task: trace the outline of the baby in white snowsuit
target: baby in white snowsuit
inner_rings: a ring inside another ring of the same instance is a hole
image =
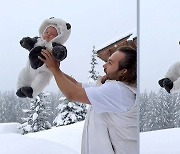
[[[180,92],[180,62],[177,62],[171,66],[168,70],[165,76],[166,77],[158,81],[159,85],[164,88],[165,88],[165,89],[168,93],[172,93],[171,94]]]
[[[71,29],[71,25],[63,20],[62,19],[54,18],[49,18],[51,19],[46,19],[41,25],[39,29],[39,31],[40,37],[33,37],[35,38],[26,37],[21,40],[20,43],[22,47],[30,51],[29,55],[29,59],[25,68],[23,68],[19,75],[17,85],[17,90],[16,95],[23,98],[27,97],[32,98],[40,94],[50,81],[52,77],[52,73],[49,71],[47,67],[38,57],[39,56],[44,57],[41,53],[44,49],[51,50],[55,59],[59,61],[60,61],[64,60],[67,56],[67,52],[66,47],[62,45],[66,42],[70,35]]]

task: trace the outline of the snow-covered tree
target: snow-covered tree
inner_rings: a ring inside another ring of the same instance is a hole
[[[140,94],[140,100],[138,101],[140,101],[139,105],[140,109],[140,116],[139,114],[140,120],[139,124],[140,130],[141,132],[145,130],[144,129],[146,125],[146,119],[147,109],[148,111],[147,107],[148,97],[148,93],[145,91],[144,93]]]
[[[58,114],[56,118],[55,118],[53,122],[55,126],[70,125],[68,124],[76,123],[76,122],[84,120],[87,112],[87,108],[85,104],[73,102],[69,101],[67,98],[63,97],[60,98],[60,103],[57,108],[58,112]]]
[[[173,128],[174,126],[174,114],[173,110],[176,111],[173,109],[175,104],[179,102],[176,102],[176,96],[168,93],[167,92],[166,93],[164,89],[160,89],[159,93],[158,94],[158,98],[159,98],[157,103],[159,104],[159,110],[160,112],[158,116],[159,120],[158,124],[156,124],[160,126],[155,130],[162,128],[160,129]]]
[[[59,104],[59,99],[62,95],[62,94],[59,90],[57,93],[53,93],[51,92],[48,100],[51,102],[48,106],[50,107],[50,113],[49,111],[50,117],[49,115],[48,120],[51,124],[52,125],[53,125],[53,121],[57,115],[56,110],[56,109]]]
[[[156,128],[156,121],[157,115],[159,111],[159,108],[155,107],[157,106],[157,99],[158,101],[156,93],[152,92],[149,95],[148,101],[146,103],[146,111],[144,115],[145,124],[144,124],[143,128],[145,131],[149,131],[154,129],[155,126]]]
[[[40,93],[36,98],[30,99],[30,109],[26,109],[22,110],[29,116],[25,118],[22,119],[25,121],[19,128],[22,132],[22,134],[26,134],[30,132],[37,132],[43,130],[49,129],[51,128],[51,124],[47,121],[47,119],[49,115],[49,111],[48,104],[50,103],[47,99],[48,94]]]
[[[93,46],[93,48],[91,57],[91,61],[90,65],[91,63],[91,68],[89,72],[90,73],[89,78],[95,81],[96,80],[97,80],[99,74],[96,70],[95,68],[98,63],[97,62],[97,58],[96,60],[97,54],[95,50],[95,46]]]
[[[26,105],[26,99],[21,100],[15,95],[14,91],[6,91],[2,93],[0,91],[0,122],[22,122],[21,120],[21,116],[23,115],[22,111],[22,107],[25,107]]]
[[[179,92],[176,96],[175,100],[176,104],[174,104],[173,108],[176,110],[172,112],[174,112],[174,127],[180,127],[180,94]]]
[[[152,92],[151,91],[148,95],[146,92],[141,94],[140,97],[140,131],[148,131],[164,129],[178,127],[180,127],[180,94],[170,94],[166,92],[163,88],[161,88],[158,93]]]

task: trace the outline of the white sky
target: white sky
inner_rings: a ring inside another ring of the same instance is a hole
[[[140,34],[139,41],[140,39],[140,57],[139,55],[140,60],[139,64],[140,68],[140,77],[139,81],[140,89],[142,92],[146,89],[148,91],[157,91],[161,88],[157,83],[159,79],[163,78],[169,67],[174,63],[180,60],[180,47],[178,43],[180,39],[180,1],[178,0],[167,1],[161,0],[153,0],[149,1],[145,0],[140,0],[140,19],[139,17],[140,22],[139,26]]]
[[[74,1],[66,0],[33,0],[29,1],[23,0],[6,0],[0,2],[0,8],[1,12],[0,21],[1,25],[0,32],[1,36],[0,65],[1,74],[0,75],[0,91],[16,89],[16,84],[18,75],[21,70],[26,64],[28,57],[28,52],[19,45],[19,40],[23,37],[28,36],[32,37],[37,36],[39,27],[43,20],[52,16],[62,18],[72,24],[72,32],[70,37],[65,44],[68,50],[68,56],[62,63],[62,70],[66,73],[75,77],[78,81],[87,82],[88,72],[90,69],[90,56],[94,45],[97,47],[121,34],[122,34],[136,26],[137,7],[136,0],[87,0],[78,0]],[[53,79],[47,89],[51,91],[56,91],[57,87]],[[102,63],[99,59],[98,71],[103,74]]]

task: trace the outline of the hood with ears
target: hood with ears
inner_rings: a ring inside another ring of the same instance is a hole
[[[42,36],[47,27],[52,26],[56,28],[58,32],[58,36],[51,40],[51,42],[55,42],[60,44],[64,44],[66,42],[70,35],[71,31],[71,25],[65,21],[59,18],[57,18],[51,17],[51,18],[44,20],[39,29],[39,34],[42,39]]]

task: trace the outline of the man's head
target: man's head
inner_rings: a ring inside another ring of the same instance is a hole
[[[137,66],[136,68],[137,62],[137,54],[136,50],[130,47],[122,47],[120,48],[110,56],[107,62],[103,67],[104,67],[104,70],[107,75],[108,79],[113,80],[115,80],[125,82],[129,84],[134,84],[136,83],[137,75]]]

